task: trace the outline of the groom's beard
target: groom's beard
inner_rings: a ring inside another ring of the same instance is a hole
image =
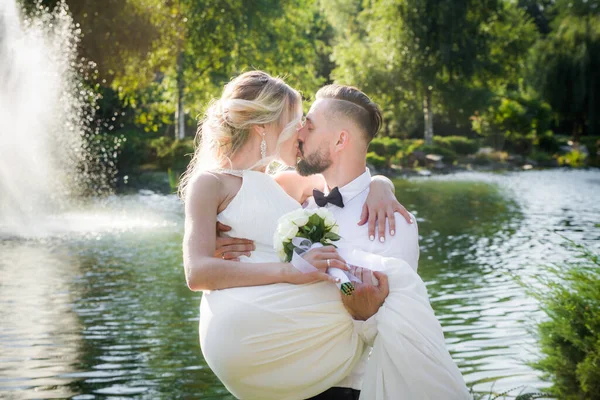
[[[322,173],[328,169],[332,164],[331,160],[325,152],[320,149],[313,153],[305,157],[303,149],[303,144],[301,141],[299,144],[299,150],[303,157],[298,162],[296,168],[297,172],[302,176],[308,176]]]

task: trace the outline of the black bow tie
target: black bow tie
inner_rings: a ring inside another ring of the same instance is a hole
[[[327,196],[322,192],[316,189],[313,190],[313,196],[317,205],[320,207],[325,207],[329,203],[330,203],[339,207],[343,209],[344,205],[341,193],[339,191],[338,187],[335,187]]]

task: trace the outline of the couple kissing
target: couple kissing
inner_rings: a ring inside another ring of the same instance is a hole
[[[367,148],[383,124],[379,107],[357,88],[331,84],[320,89],[305,119],[300,94],[281,80],[258,70],[241,74],[225,86],[222,96],[211,104],[199,126],[199,144],[181,183],[180,193],[185,203],[184,268],[189,289],[203,292],[200,310],[200,342],[205,361],[225,386],[237,399],[343,399],[467,399],[471,397],[459,370],[446,348],[442,329],[430,305],[426,287],[417,273],[419,252],[417,223],[395,199],[393,183],[384,177],[372,177],[366,167]],[[273,243],[280,217],[303,207],[311,210],[325,207],[335,218],[341,238],[334,246],[315,247],[301,255],[315,270],[307,273],[280,259]],[[339,291],[336,279],[326,272],[334,268],[342,270],[354,280],[355,291],[348,296]],[[272,171],[273,163],[291,168]]]

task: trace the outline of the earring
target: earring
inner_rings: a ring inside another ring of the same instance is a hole
[[[267,148],[267,144],[265,138],[265,133],[263,132],[262,136],[262,140],[260,146],[261,158],[264,159],[266,158]]]

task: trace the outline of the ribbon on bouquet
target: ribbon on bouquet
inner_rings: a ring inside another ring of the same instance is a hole
[[[298,237],[292,238],[292,243],[295,247],[293,253],[291,263],[296,269],[303,273],[309,273],[319,270],[303,258],[302,255],[313,249],[323,247],[323,245],[318,242],[313,244],[309,239]],[[360,280],[352,275],[341,269],[332,267],[327,270],[328,275],[338,279],[336,284],[344,295],[351,295],[355,288],[353,282],[360,282]]]

